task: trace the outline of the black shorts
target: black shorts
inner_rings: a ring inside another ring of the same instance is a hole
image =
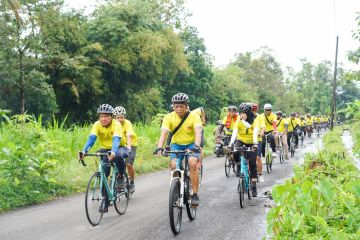
[[[132,166],[135,160],[136,155],[136,151],[137,147],[133,146],[131,147],[131,151],[129,155],[126,159],[125,162],[127,164],[131,164]]]

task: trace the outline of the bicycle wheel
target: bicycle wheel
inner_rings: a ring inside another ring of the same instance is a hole
[[[301,137],[301,146],[303,146],[304,138],[304,134],[302,134]]]
[[[247,186],[247,194],[249,201],[251,198],[250,192],[251,186],[251,179],[249,175],[247,181],[248,181]]]
[[[284,154],[283,149],[281,146],[279,153],[279,157],[281,165],[284,161]]]
[[[176,235],[180,232],[182,219],[182,210],[180,194],[180,181],[178,178],[174,178],[171,183],[169,198],[169,212],[170,224],[172,232]]]
[[[232,166],[231,161],[229,156],[227,155],[225,158],[225,171],[226,177],[229,177],[230,176],[231,166]]]
[[[203,165],[202,163],[200,169],[198,169],[199,183],[199,187],[200,185],[202,180],[203,174]]]
[[[290,147],[291,157],[293,157],[295,152],[295,144],[292,140]]]
[[[126,174],[125,175],[125,184],[124,182],[125,187],[119,192],[116,193],[116,198],[114,204],[115,209],[118,214],[123,215],[126,211],[128,206],[129,198],[130,200],[129,183],[128,178]]]
[[[99,224],[100,223],[103,216],[103,212],[98,209],[105,204],[105,200],[102,196],[102,194],[100,188],[100,173],[96,173],[91,176],[91,177],[88,182],[85,197],[85,205],[86,215],[88,220],[91,225],[95,226]]]
[[[270,167],[271,162],[269,161],[271,161],[271,157],[270,154],[266,154],[266,168],[268,173],[272,172],[271,171],[271,165]]]
[[[239,199],[240,207],[243,208],[244,208],[245,204],[244,206],[244,200],[245,186],[243,177],[242,175],[239,179],[238,186],[237,190],[239,195]]]
[[[187,177],[186,176],[185,183],[185,197],[184,201],[186,206],[187,214],[190,221],[194,220],[196,217],[196,209],[198,208],[193,208],[190,203],[190,196],[192,195],[193,191],[191,183],[189,178]]]

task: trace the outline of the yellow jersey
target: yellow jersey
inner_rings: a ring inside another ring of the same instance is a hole
[[[313,122],[316,123],[321,123],[321,121],[320,117],[314,117]]]
[[[204,125],[205,125],[205,121],[204,123],[202,116],[203,114],[203,110],[200,106],[199,108],[197,108],[191,111],[192,112],[199,116],[203,124]]]
[[[202,126],[202,123],[200,117],[196,114],[192,112],[190,112],[187,118],[182,125],[178,131],[172,137],[172,139],[171,143],[182,145],[186,145],[191,144],[195,142],[195,127]],[[166,114],[163,120],[162,127],[164,129],[166,129],[171,132],[178,126],[182,119],[177,115],[175,111],[172,112],[167,114]]]
[[[229,128],[226,128],[225,126],[225,134],[227,135],[231,135],[233,131],[235,122],[234,119],[236,117],[232,118],[231,119],[231,120]],[[226,115],[223,119],[222,123],[226,126],[226,124],[228,116]],[[240,118],[237,114],[236,118],[238,119]]]
[[[277,124],[277,116],[273,113],[270,114],[270,116],[266,116],[264,112],[263,114],[259,115],[264,119],[265,125],[265,132],[269,132],[274,130],[273,123],[274,120]]]
[[[125,119],[123,124],[121,124],[123,132],[123,136],[120,143],[120,146],[126,146],[127,144],[127,134],[131,134],[131,146],[137,147],[137,136],[133,128],[132,124],[129,120]]]
[[[298,118],[291,119],[291,118],[292,117],[288,118],[288,132],[293,132],[297,125],[300,125],[300,122]]]
[[[304,119],[305,120],[300,120],[300,127],[302,127],[306,126],[306,120]]]
[[[286,118],[285,119],[283,118],[279,119],[281,120],[277,120],[277,131],[281,133],[284,133],[286,129],[286,126],[284,125],[288,125],[288,122]]]
[[[254,143],[253,136],[254,128],[259,128],[259,120],[256,121],[256,118],[250,128],[247,129],[245,125],[243,123],[241,119],[239,119],[235,122],[234,129],[238,129],[237,139],[246,144],[252,144]]]
[[[259,134],[258,141],[261,142],[262,142],[262,137],[260,137],[260,135],[261,129],[265,129],[266,125],[265,124],[264,118],[260,115],[256,113],[256,115],[255,113],[256,117],[254,121],[258,121],[258,123],[257,123],[259,127]]]
[[[308,116],[305,121],[306,121],[306,125],[309,126],[313,125],[313,118],[312,117],[308,118]]]
[[[117,120],[113,119],[112,120],[111,124],[107,127],[103,127],[100,122],[100,121],[95,122],[91,130],[91,135],[95,135],[99,141],[100,145],[101,148],[106,149],[111,149],[112,147],[112,140],[114,136],[116,136],[122,138],[122,126]]]

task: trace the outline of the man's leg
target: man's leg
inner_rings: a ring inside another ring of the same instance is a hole
[[[289,158],[288,157],[288,149],[287,138],[287,134],[285,133],[283,133],[282,136],[283,149],[285,150],[285,157],[288,161]]]
[[[136,155],[136,147],[131,147],[131,151],[127,159],[126,160],[126,166],[129,177],[130,185],[130,191],[133,192],[135,191],[135,183],[134,185],[135,173],[134,162]]]
[[[196,156],[190,156],[189,159],[190,176],[190,180],[192,185],[193,190],[193,194],[191,198],[191,202],[192,206],[198,206],[199,204],[199,198],[197,194],[198,192],[199,177],[198,173],[198,169],[197,165],[199,160],[198,159]]]
[[[259,182],[264,182],[264,179],[262,174],[263,170],[261,155],[262,142],[259,142],[258,145],[256,160],[257,169],[259,176]]]

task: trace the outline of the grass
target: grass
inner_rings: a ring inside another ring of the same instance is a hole
[[[44,128],[41,119],[33,120],[22,124],[4,124],[0,125],[0,212],[6,211],[53,199],[62,196],[70,195],[77,192],[83,192],[90,175],[97,170],[98,163],[98,159],[94,158],[86,158],[87,168],[78,163],[77,156],[78,151],[81,150],[90,132],[91,126],[84,126],[74,125],[68,129],[63,128],[63,124],[55,121],[45,127]],[[159,126],[155,124],[151,125],[136,124],[135,129],[138,136],[138,146],[135,167],[137,174],[142,174],[168,168],[169,159],[164,157],[157,157],[152,154],[157,145],[157,142],[160,135],[160,130]],[[212,133],[215,125],[209,125],[205,127],[206,144],[205,151],[206,155],[212,154],[214,145],[214,137]],[[94,151],[100,147],[96,143],[92,150]]]

